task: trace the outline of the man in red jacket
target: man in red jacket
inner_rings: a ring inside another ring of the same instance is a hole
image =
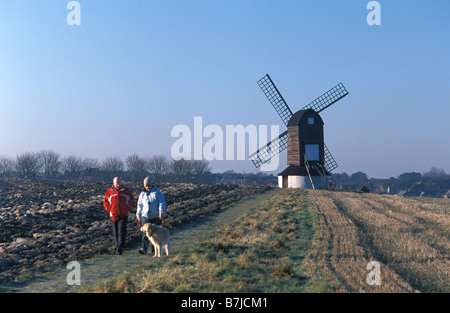
[[[122,248],[124,247],[127,229],[128,213],[134,208],[135,202],[132,192],[127,188],[122,185],[120,178],[115,177],[113,181],[113,187],[108,190],[105,195],[103,204],[106,211],[110,213],[113,225],[113,233],[115,245],[118,253],[120,256],[122,253]]]

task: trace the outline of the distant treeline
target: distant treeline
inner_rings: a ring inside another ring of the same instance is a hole
[[[170,160],[164,156],[142,157],[136,154],[129,155],[124,160],[117,156],[111,156],[101,161],[91,158],[83,158],[73,155],[64,157],[52,150],[45,150],[38,152],[28,152],[18,155],[14,158],[0,156],[0,178],[23,178],[45,180],[72,180],[103,181],[112,180],[116,175],[127,181],[141,181],[150,174],[155,183],[172,182],[211,183],[244,184],[277,184],[277,177],[263,173],[254,174],[250,173],[237,173],[233,171],[228,171],[224,173],[211,173],[212,168],[207,160]]]
[[[450,197],[450,175],[443,170],[432,167],[430,171],[424,173],[412,172],[403,173],[396,178],[393,177],[386,179],[369,178],[368,175],[362,172],[357,172],[350,175],[346,173],[338,174],[334,174],[333,177],[337,183],[336,189],[344,190],[363,191],[377,193],[397,194],[403,196],[417,196],[440,197]]]
[[[119,176],[128,181],[142,181],[146,176],[150,175],[156,183],[173,182],[208,183],[277,185],[277,176],[260,172],[256,174],[230,170],[223,173],[211,173],[212,168],[207,160],[172,160],[164,156],[141,157],[135,153],[123,159],[117,156],[109,157],[101,161],[90,158],[83,158],[73,155],[64,157],[52,150],[44,150],[37,153],[33,152],[28,152],[18,155],[14,158],[0,156],[0,178],[22,178],[46,180],[71,180],[104,181],[112,180],[115,176]],[[332,174],[337,183],[336,189],[340,190],[395,194],[409,196],[450,197],[450,174],[446,174],[444,170],[433,167],[430,171],[423,173],[416,172],[404,173],[395,178],[384,179],[370,178],[363,172],[357,172],[350,175],[346,173]]]

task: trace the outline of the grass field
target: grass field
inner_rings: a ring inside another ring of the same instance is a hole
[[[305,292],[450,292],[449,228],[450,199],[415,198],[317,190],[283,190],[257,207],[251,207],[234,222],[185,247],[174,250],[169,257],[151,258],[145,266],[131,269],[121,275],[102,282],[86,291],[103,292]],[[379,263],[379,285],[369,284],[367,278],[374,268],[368,265],[372,260]]]

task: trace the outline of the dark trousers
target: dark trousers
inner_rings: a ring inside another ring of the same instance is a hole
[[[114,240],[115,245],[117,249],[122,248],[125,246],[125,242],[127,229],[128,216],[126,216],[123,218],[118,217],[115,223],[113,220],[112,224]]]
[[[159,218],[153,219],[149,219],[145,217],[141,217],[141,224],[142,226],[146,224],[146,223],[150,223],[161,226],[161,221]],[[141,249],[144,249],[146,252],[148,248],[150,242],[146,235],[146,232],[142,232]],[[153,250],[153,245],[152,248]]]

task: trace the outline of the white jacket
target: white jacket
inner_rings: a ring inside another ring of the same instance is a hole
[[[163,216],[165,213],[165,200],[163,195],[160,190],[154,187],[149,191],[142,191],[138,199],[137,212],[136,214],[137,218],[146,217],[150,219],[154,219],[159,217],[159,215]]]

